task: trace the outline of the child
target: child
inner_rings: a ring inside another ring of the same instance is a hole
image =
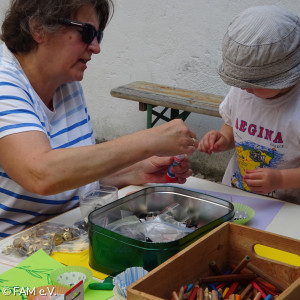
[[[299,17],[290,11],[278,6],[258,6],[249,8],[232,20],[224,37],[222,50],[223,54],[223,61],[218,71],[223,81],[231,86],[229,92],[220,106],[220,113],[223,119],[224,123],[219,132],[214,130],[204,135],[199,145],[199,151],[208,153],[225,151],[235,148],[235,152],[227,167],[222,183],[259,194],[267,194],[273,197],[300,204],[300,22]]]

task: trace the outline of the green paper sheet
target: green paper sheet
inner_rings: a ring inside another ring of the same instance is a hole
[[[41,286],[52,285],[52,282],[50,278],[50,273],[55,269],[65,266],[55,260],[42,250],[39,250],[13,268],[0,274],[0,299],[10,300],[11,299],[20,299],[27,300],[28,288],[32,294],[34,288]],[[99,299],[97,300],[107,299],[113,296],[112,291],[103,291],[87,289],[84,294],[84,298],[88,300]],[[10,296],[7,296],[10,292]]]

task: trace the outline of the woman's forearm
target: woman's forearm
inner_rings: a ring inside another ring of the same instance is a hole
[[[120,172],[117,185],[126,185],[130,174],[136,178],[138,176],[134,170],[134,164],[155,155],[164,156],[174,155],[184,153],[189,154],[194,152],[197,146],[194,142],[195,134],[188,129],[181,120],[174,120],[166,124],[118,138],[114,140],[100,144],[73,148],[58,149],[52,150],[49,144],[47,137],[41,132],[37,131],[33,131],[15,134],[0,139],[0,162],[8,176],[19,184],[28,191],[43,195],[56,194],[60,192],[76,188],[109,176],[132,165],[133,169],[127,169],[128,176],[126,180],[124,176]]]

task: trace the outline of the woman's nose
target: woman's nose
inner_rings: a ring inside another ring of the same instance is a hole
[[[89,44],[88,48],[95,54],[99,54],[101,51],[100,44],[99,44],[97,39],[96,36],[90,44]]]

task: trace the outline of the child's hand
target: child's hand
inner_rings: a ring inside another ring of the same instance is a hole
[[[212,130],[205,134],[201,141],[199,143],[198,149],[200,152],[204,152],[208,154],[210,154],[213,152],[221,152],[227,149],[228,144],[228,140],[227,139],[223,134],[218,131],[214,130]]]
[[[281,187],[282,182],[282,178],[280,170],[273,169],[269,168],[258,168],[260,169],[252,170],[247,170],[245,175],[243,177],[244,181],[250,189],[253,192],[259,194],[266,194],[271,192]]]

